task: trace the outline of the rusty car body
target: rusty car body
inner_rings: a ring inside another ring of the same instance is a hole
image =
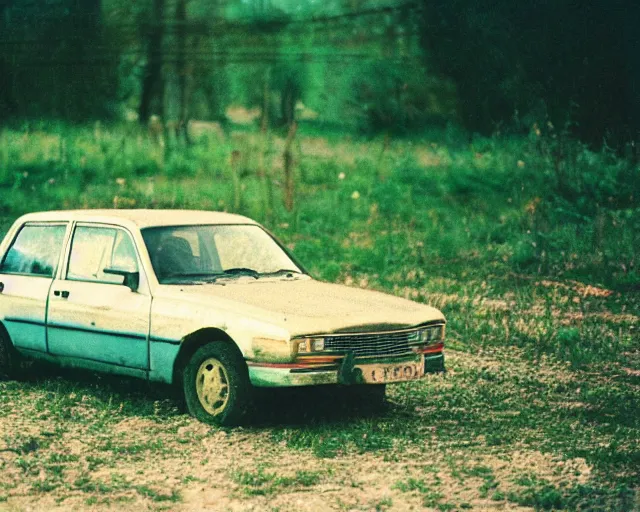
[[[443,371],[445,318],[438,309],[386,294],[314,280],[276,239],[251,218],[219,212],[172,210],[82,210],[33,213],[17,219],[0,246],[0,373],[15,373],[20,357],[42,359],[65,365],[181,385],[189,411],[203,421],[225,424],[237,423],[248,411],[254,387],[336,385],[336,392],[347,387],[361,391],[363,400],[383,400],[385,384],[419,379],[431,371]]]

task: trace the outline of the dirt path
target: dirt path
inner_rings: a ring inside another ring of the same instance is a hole
[[[240,511],[249,510],[309,511],[322,510],[526,510],[523,491],[542,487],[560,489],[593,483],[593,468],[583,459],[536,449],[530,438],[541,434],[520,429],[523,439],[514,438],[507,444],[495,444],[481,431],[457,437],[451,434],[445,419],[433,419],[439,403],[433,395],[466,386],[469,393],[481,393],[491,382],[474,382],[468,375],[476,370],[534,374],[560,382],[570,379],[570,374],[549,366],[535,372],[516,360],[509,369],[490,356],[475,356],[449,351],[450,375],[390,389],[391,409],[382,415],[313,416],[315,405],[297,404],[312,411],[281,424],[267,419],[266,424],[226,431],[209,427],[177,412],[175,401],[154,391],[131,391],[132,382],[118,383],[90,383],[67,377],[20,383],[0,383],[3,397],[0,406],[0,440],[20,452],[0,451],[0,510],[200,510]],[[496,417],[496,422],[510,421],[520,413],[516,410]],[[454,423],[455,407],[465,408],[464,403],[448,405]]]

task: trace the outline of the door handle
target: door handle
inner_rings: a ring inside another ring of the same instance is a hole
[[[69,297],[70,294],[69,291],[66,291],[54,290],[54,296],[60,296],[65,299]]]

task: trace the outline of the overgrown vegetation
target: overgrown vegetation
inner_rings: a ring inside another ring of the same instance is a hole
[[[640,284],[637,255],[640,244],[640,170],[637,163],[604,150],[596,154],[552,126],[534,127],[529,137],[475,138],[470,144],[454,131],[429,133],[411,140],[331,140],[302,133],[294,143],[295,207],[291,212],[284,208],[283,138],[238,131],[224,136],[214,127],[195,144],[185,147],[132,126],[117,128],[96,125],[88,129],[29,122],[20,129],[4,129],[0,134],[0,186],[3,190],[2,213],[6,217],[27,211],[49,208],[101,207],[199,208],[238,211],[265,223],[295,247],[296,253],[324,278],[335,279],[342,275],[375,274],[380,286],[400,285],[411,269],[426,271],[407,280],[413,284],[424,283],[433,265],[471,262],[539,276],[584,278],[620,289]]]
[[[283,137],[242,132],[205,134],[196,144],[183,147],[173,140],[159,141],[136,128],[101,126],[87,128],[34,123],[0,133],[0,182],[4,228],[19,213],[41,209],[103,207],[199,208],[234,211],[256,218],[280,236],[316,277],[356,286],[376,288],[440,307],[448,318],[448,374],[390,388],[391,409],[375,417],[343,410],[331,394],[303,390],[266,396],[252,426],[232,432],[208,428],[178,412],[178,400],[166,389],[144,391],[125,380],[37,370],[23,382],[0,383],[0,442],[16,451],[0,452],[0,498],[13,504],[66,502],[75,505],[138,507],[141,500],[154,507],[216,499],[230,506],[242,499],[261,507],[296,509],[298,501],[385,510],[404,501],[445,511],[513,504],[541,509],[630,510],[637,506],[640,424],[640,321],[638,250],[640,246],[640,179],[638,165],[605,151],[594,153],[550,126],[535,127],[527,138],[475,138],[470,144],[452,130],[409,139],[344,140],[302,131],[292,145],[295,179],[291,212],[284,207]]]

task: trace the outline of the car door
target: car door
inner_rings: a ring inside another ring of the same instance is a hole
[[[49,291],[60,260],[66,234],[68,223],[26,223],[20,228],[0,263],[0,309],[4,318],[4,324],[14,345],[19,349],[45,353],[47,349],[46,330],[46,308]]]
[[[145,370],[149,369],[148,340],[151,297],[134,242],[129,232],[120,227],[108,225],[79,223],[74,228],[67,260],[58,279],[53,282],[49,295],[47,326],[49,351],[53,355],[111,364],[120,367]],[[139,273],[139,287],[133,289],[125,284],[125,276],[112,273],[121,270]]]

